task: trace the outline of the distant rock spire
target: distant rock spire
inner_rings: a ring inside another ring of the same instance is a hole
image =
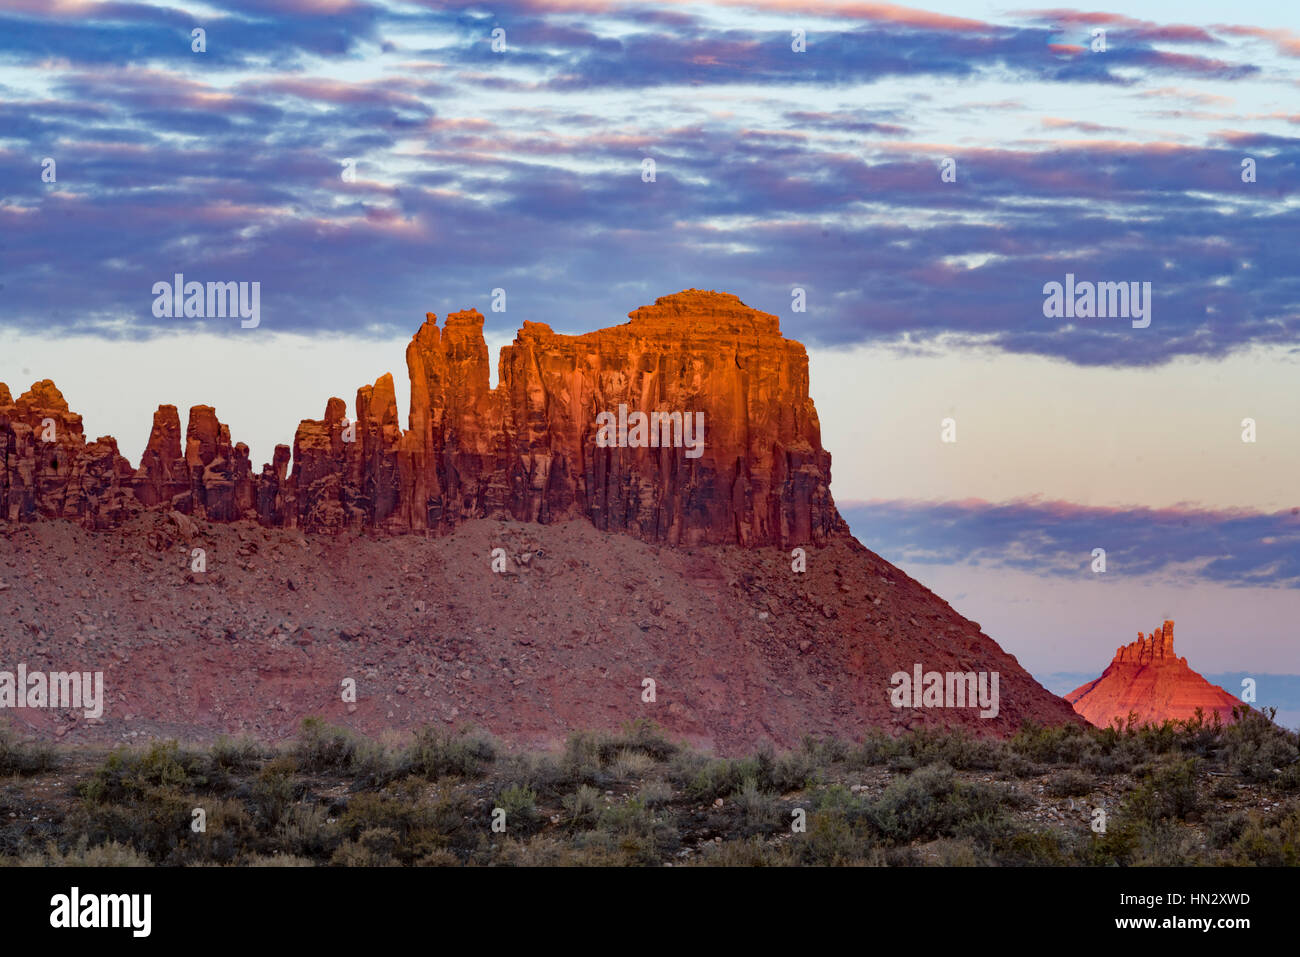
[[[1239,700],[1220,687],[1211,684],[1188,666],[1186,659],[1174,654],[1173,620],[1166,620],[1160,628],[1145,636],[1140,631],[1136,641],[1118,648],[1112,661],[1100,677],[1065,696],[1078,713],[1097,726],[1107,727],[1116,719],[1126,721],[1131,712],[1136,713],[1141,723],[1159,723],[1166,719],[1190,719],[1199,707],[1208,722],[1216,712],[1222,722],[1231,722],[1233,708],[1242,705]]]

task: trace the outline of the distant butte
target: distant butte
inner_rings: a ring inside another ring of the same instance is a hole
[[[1136,713],[1138,724],[1158,724],[1167,719],[1184,720],[1193,718],[1198,707],[1208,723],[1216,712],[1223,723],[1234,721],[1233,708],[1242,706],[1242,702],[1222,688],[1211,684],[1188,666],[1186,658],[1175,657],[1173,645],[1174,622],[1168,620],[1148,636],[1139,635],[1136,641],[1117,649],[1114,659],[1099,678],[1076,689],[1065,696],[1079,714],[1096,726],[1107,727],[1117,719],[1125,723],[1130,713]]]
[[[527,321],[499,357],[499,386],[491,389],[482,315],[474,309],[450,314],[441,329],[431,313],[405,351],[411,396],[407,430],[401,429],[391,374],[356,391],[357,422],[348,423],[342,399],[329,398],[323,419],[301,421],[291,447],[278,445],[272,461],[255,474],[246,445],[234,442],[211,405],[190,408],[183,436],[176,406],[159,406],[140,466],[133,469],[110,436],[87,443],[81,424],[51,380],[38,382],[15,402],[0,382],[0,522],[62,517],[92,528],[115,528],[141,509],[162,508],[217,522],[252,520],[266,526],[330,533],[352,528],[445,534],[469,518],[502,518],[549,523],[584,516],[597,527],[667,544],[799,545],[819,543],[845,528],[830,495],[830,456],[821,445],[819,421],[808,390],[808,362],[804,346],[781,336],[777,317],[750,308],[733,295],[692,288],[632,311],[626,324],[581,335],[557,335],[544,323]],[[629,410],[703,412],[706,429],[702,456],[687,457],[681,448],[603,448],[596,446],[596,415]],[[41,440],[52,424],[54,441]]]

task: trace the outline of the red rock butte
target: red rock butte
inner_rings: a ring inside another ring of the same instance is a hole
[[[1168,719],[1183,720],[1193,718],[1199,707],[1207,723],[1217,713],[1224,724],[1233,722],[1233,709],[1243,703],[1220,687],[1211,684],[1189,667],[1185,659],[1174,655],[1173,621],[1166,620],[1160,628],[1145,637],[1140,631],[1136,641],[1117,649],[1114,659],[1099,678],[1076,689],[1065,696],[1079,714],[1098,727],[1107,727],[1117,719],[1125,723],[1131,713],[1136,713],[1138,724],[1158,724]]]
[[[78,735],[121,735],[145,725],[170,734],[287,734],[309,713],[375,732],[464,715],[513,740],[545,740],[565,729],[614,726],[641,712],[640,687],[649,666],[660,676],[665,728],[729,750],[772,739],[792,746],[803,733],[857,734],[869,728],[962,728],[980,734],[1010,735],[1025,721],[1083,724],[1069,704],[1040,685],[978,625],[853,538],[830,497],[830,456],[822,446],[804,347],[781,336],[777,319],[727,294],[686,290],[634,311],[623,325],[581,335],[560,335],[532,321],[500,352],[498,386],[491,389],[482,314],[471,310],[424,322],[405,351],[412,396],[407,429],[400,428],[391,375],[357,390],[355,423],[346,421],[344,401],[331,397],[320,420],[305,420],[258,475],[211,405],[190,408],[184,434],[176,407],[159,407],[139,467],[131,468],[109,436],[90,442],[53,382],[39,382],[15,402],[0,384],[0,545],[24,556],[9,562],[0,661],[41,653],[64,665],[94,658],[121,705],[101,728],[86,721]],[[979,707],[894,707],[890,676],[918,665],[943,674],[1001,676],[997,715],[981,717]],[[599,444],[598,414],[627,410],[702,414],[704,449]],[[332,678],[359,655],[372,664],[374,692],[346,711]],[[466,559],[504,546],[515,556],[507,575]],[[809,545],[807,574],[792,574],[792,545]],[[202,540],[210,567],[192,574],[190,544]],[[48,715],[27,715],[33,731],[58,735]]]
[[[277,445],[272,461],[255,474],[246,444],[235,442],[210,405],[190,408],[183,439],[177,407],[160,405],[138,469],[121,456],[112,436],[86,442],[81,421],[50,380],[39,382],[15,401],[0,383],[0,522],[62,517],[92,528],[114,528],[141,509],[162,508],[218,522],[252,520],[267,526],[328,533],[356,527],[393,532],[447,533],[465,519],[494,517],[548,523],[584,516],[597,527],[667,544],[814,545],[847,528],[830,498],[830,456],[821,445],[819,421],[808,391],[808,362],[804,346],[781,336],[777,317],[749,308],[733,295],[691,289],[632,311],[626,324],[581,335],[557,335],[547,324],[527,321],[499,357],[499,386],[491,389],[482,315],[474,309],[450,314],[441,328],[431,313],[405,350],[411,392],[408,428],[401,429],[391,374],[356,391],[356,423],[348,423],[344,401],[331,397],[320,420],[302,420],[292,445]],[[597,447],[596,415],[619,408],[704,414],[703,453],[692,459],[679,447]]]

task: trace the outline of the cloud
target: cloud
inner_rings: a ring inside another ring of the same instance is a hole
[[[1187,582],[1204,581],[1234,586],[1300,588],[1300,509],[1269,513],[1246,510],[1207,510],[1189,506],[1163,509],[1085,506],[1066,502],[1033,499],[999,503],[974,500],[951,502],[879,501],[840,503],[840,509],[861,541],[896,563],[918,562],[1014,569],[1057,578],[1091,577],[1095,548],[1106,549],[1106,576]]]
[[[1227,115],[1209,132],[1191,115],[1164,115],[1171,128],[1147,133],[1148,113],[1114,117],[1041,96],[1062,87],[1126,93],[1124,101],[1208,104],[1255,83],[1265,68],[1243,54],[1261,51],[1252,34],[1046,10],[995,23],[887,4],[831,3],[808,17],[809,52],[797,55],[769,18],[804,9],[781,0],[677,6],[504,0],[489,13],[473,2],[394,4],[307,0],[273,6],[240,0],[203,17],[210,52],[191,54],[187,38],[196,16],[178,8],[126,3],[0,4],[0,61],[7,66],[0,115],[0,227],[5,267],[0,289],[0,329],[95,329],[143,337],[176,327],[151,315],[151,284],[178,271],[228,280],[262,280],[267,328],[322,332],[374,326],[402,332],[435,295],[454,308],[482,304],[503,283],[540,318],[576,330],[610,324],[610,308],[691,285],[732,290],[760,309],[780,310],[796,283],[819,291],[807,313],[783,316],[783,329],[810,344],[892,343],[906,349],[939,339],[1093,365],[1155,366],[1181,356],[1220,357],[1259,343],[1294,347],[1300,339],[1300,286],[1292,259],[1300,153],[1294,114],[1262,107]],[[1083,280],[1152,282],[1153,325],[1045,319],[1042,286],[1069,273]],[[1125,35],[1106,55],[1052,52],[1094,21]],[[508,51],[494,54],[486,40],[496,22],[508,25]],[[1241,182],[1244,151],[1258,161],[1258,182]],[[43,158],[58,161],[58,183],[41,181]],[[956,183],[938,175],[945,158],[956,160]],[[644,159],[656,161],[655,182],[641,180]],[[341,178],[342,160],[356,160],[355,181]],[[989,82],[997,91],[956,92]]]

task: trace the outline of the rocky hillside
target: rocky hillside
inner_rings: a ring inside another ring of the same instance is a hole
[[[368,733],[473,723],[520,745],[554,746],[573,729],[613,729],[643,716],[700,746],[734,754],[766,740],[793,746],[805,732],[857,736],[869,729],[962,727],[978,734],[1006,736],[1028,718],[1043,723],[1083,722],[1064,700],[1047,692],[988,636],[925,588],[846,535],[807,551],[807,572],[795,572],[786,551],[729,546],[665,547],[599,531],[583,519],[552,525],[473,519],[446,536],[312,535],[245,522],[217,523],[148,511],[109,533],[57,521],[0,526],[0,669],[103,671],[107,702],[99,721],[69,709],[5,709],[4,718],[38,735],[93,742],[164,734],[205,740],[223,732],[276,740],[292,734],[303,717],[314,714]],[[919,664],[926,670],[999,672],[999,715],[983,720],[975,708],[892,707],[890,678]],[[206,572],[191,572],[193,549],[204,549]],[[355,679],[357,702],[343,701],[342,681]],[[654,680],[654,701],[644,701],[646,678]],[[493,572],[493,550],[505,561]]]
[[[160,406],[141,465],[133,470],[109,437],[86,443],[81,422],[50,381],[40,382],[16,400],[0,385],[0,669],[103,671],[109,699],[99,719],[64,710],[13,708],[7,715],[39,734],[113,740],[143,734],[284,736],[312,713],[374,733],[435,722],[480,724],[509,741],[554,743],[574,728],[613,727],[642,716],[709,748],[739,750],[765,739],[792,745],[805,733],[857,733],[869,728],[963,727],[981,734],[1008,735],[1024,722],[1082,723],[1065,701],[1045,690],[972,621],[852,538],[830,498],[830,455],[822,448],[803,346],[781,337],[775,317],[748,308],[733,296],[689,290],[633,312],[624,326],[568,337],[530,321],[501,355],[498,388],[490,389],[480,313],[455,313],[440,329],[431,315],[406,350],[412,393],[409,429],[400,428],[391,376],[358,391],[354,424],[340,399],[330,399],[324,419],[305,421],[259,476],[210,406],[191,408],[183,441],[176,407]],[[702,415],[704,444],[640,446],[630,440],[635,411]],[[973,696],[997,680],[995,705],[982,707]],[[601,415],[615,415],[618,427],[601,435]],[[899,673],[918,687],[898,695]],[[356,684],[355,702],[341,694],[348,678]]]

